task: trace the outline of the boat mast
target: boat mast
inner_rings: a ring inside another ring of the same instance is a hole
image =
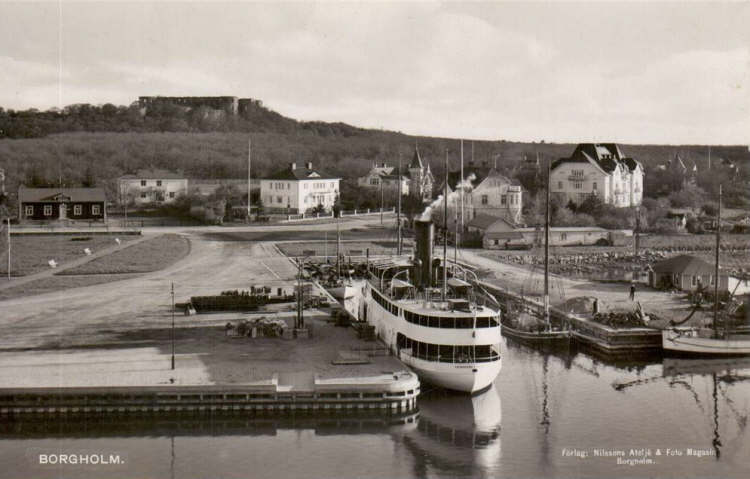
[[[401,211],[402,189],[401,156],[399,153],[398,168],[398,191],[397,224],[397,255],[401,256],[402,252],[402,238]]]
[[[550,206],[550,161],[548,158],[547,167],[546,198],[545,205],[545,217],[544,256],[544,308],[543,312],[545,321],[549,324],[549,250]]]
[[[337,233],[336,254],[337,258],[336,263],[337,272],[337,276],[340,277],[341,276],[340,261],[340,227],[339,225],[340,221],[340,217],[336,218]]]
[[[460,177],[460,181],[463,182],[464,178],[464,160],[463,151],[464,153],[463,144],[463,139],[461,139],[460,148],[461,154]],[[461,225],[460,231],[463,232],[464,228],[464,192],[462,187],[460,195],[461,195],[461,202],[461,213],[460,217]]]
[[[719,273],[719,262],[720,254],[719,256],[720,240],[721,216],[722,190],[722,186],[719,184],[719,196],[717,214],[716,240],[715,261],[714,297],[714,313],[713,322],[714,334],[717,334],[718,307],[719,301],[718,295]]]
[[[447,290],[447,240],[448,228],[447,221],[448,217],[447,213],[448,203],[448,150],[446,147],[445,168],[444,204],[444,235],[443,248],[444,252],[443,259],[443,276],[442,299],[445,302]]]

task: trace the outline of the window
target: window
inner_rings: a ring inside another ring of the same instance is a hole
[[[507,204],[507,195],[501,195],[501,205],[503,205],[503,206]]]
[[[51,216],[52,214],[52,205],[44,205],[44,215],[47,216]]]
[[[146,199],[147,197],[146,193],[141,193],[140,197],[143,199]]]
[[[99,215],[100,213],[100,206],[98,205],[92,205],[91,209],[92,213],[92,215]]]
[[[482,195],[481,199],[482,205],[484,205],[488,204],[488,199],[487,195]]]
[[[574,188],[577,189],[581,189],[582,187],[582,182],[578,181],[575,181],[574,184]]]
[[[141,180],[140,182],[141,186],[146,186],[147,184],[146,180]]]
[[[564,182],[560,181],[558,183],[558,189],[561,190],[563,189],[563,183]]]
[[[25,215],[28,216],[33,216],[34,212],[34,209],[32,205],[26,205],[25,208]]]
[[[82,205],[78,204],[74,205],[74,215],[80,216],[81,214],[82,216]]]
[[[277,196],[277,203],[282,203],[283,201],[283,200],[281,196]]]
[[[162,186],[162,180],[157,180],[156,182],[156,186]]]
[[[693,286],[697,286],[697,276],[693,275],[692,277],[691,275],[691,285]]]
[[[291,189],[291,184],[289,183],[287,183],[287,189]]]
[[[597,190],[597,183],[595,182],[593,182],[593,188],[591,189],[596,190]]]
[[[567,233],[561,233],[560,235],[560,239],[563,240],[563,241],[567,239]]]
[[[378,185],[379,183],[379,182],[378,178],[371,178],[370,183],[372,185]]]
[[[171,198],[175,198],[175,192],[169,192],[169,197]]]

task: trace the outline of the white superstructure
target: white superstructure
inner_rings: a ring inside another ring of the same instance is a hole
[[[476,303],[471,284],[455,277],[449,279],[444,292],[432,287],[433,270],[440,268],[431,257],[432,223],[417,222],[417,258],[414,264],[372,264],[370,279],[363,286],[363,301],[359,316],[373,326],[378,336],[400,360],[416,372],[420,379],[448,389],[474,393],[490,387],[501,370],[501,328],[499,311]],[[411,275],[422,282],[419,288],[400,278],[407,278]]]

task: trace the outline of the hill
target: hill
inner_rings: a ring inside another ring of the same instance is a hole
[[[355,178],[365,173],[374,162],[397,163],[399,156],[405,164],[411,159],[415,144],[419,145],[422,158],[429,162],[436,177],[440,178],[444,170],[445,150],[449,149],[450,169],[459,168],[459,142],[455,139],[411,136],[398,132],[360,128],[342,123],[302,122],[282,116],[257,102],[236,116],[206,107],[190,108],[168,105],[146,111],[136,103],[127,107],[108,104],[100,106],[72,105],[60,111],[7,111],[0,108],[0,167],[6,171],[7,190],[14,192],[19,184],[39,186],[57,184],[72,186],[99,184],[114,192],[114,178],[139,168],[152,167],[180,170],[189,178],[242,178],[247,176],[247,142],[252,139],[253,177],[263,176],[291,162],[313,162],[316,166],[345,178]],[[575,144],[512,142],[501,140],[465,142],[465,161],[485,162],[496,167],[509,176],[520,178],[524,157],[533,158],[537,153],[544,158],[557,158],[569,155],[574,150]],[[648,185],[649,178],[658,178],[657,167],[678,153],[689,166],[696,164],[700,172],[705,171],[708,163],[708,147],[703,145],[621,145],[625,153],[641,161],[647,172],[646,194],[655,190]],[[750,170],[750,155],[746,146],[714,146],[711,150],[714,165],[722,164],[720,158],[738,165],[745,181]],[[712,179],[706,187],[709,192],[724,178],[713,168]]]

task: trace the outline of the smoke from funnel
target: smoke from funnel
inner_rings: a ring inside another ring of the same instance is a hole
[[[458,183],[454,191],[449,194],[447,203],[450,203],[455,200],[461,189],[465,192],[470,192],[473,188],[472,181],[476,180],[476,175],[472,172],[471,175]],[[420,216],[418,221],[431,221],[433,209],[439,206],[443,201],[444,194],[440,194],[430,205],[429,204]]]

